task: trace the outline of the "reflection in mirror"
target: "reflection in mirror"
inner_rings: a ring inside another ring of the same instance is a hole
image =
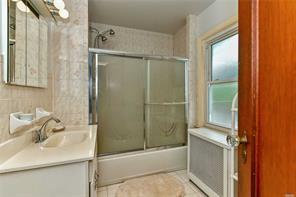
[[[47,21],[35,8],[31,1],[23,0],[8,0],[8,6],[9,22],[8,27],[9,43],[7,73],[8,73],[6,82],[10,84],[17,85],[37,87],[47,87],[47,59],[48,25]]]
[[[48,59],[47,60],[48,54],[48,47],[47,49],[48,43],[48,25],[46,19],[42,16],[40,14],[39,21],[39,41],[40,45],[39,50],[39,54],[38,81],[38,86],[41,87],[47,87],[47,81]]]
[[[32,11],[30,8],[30,12],[27,13],[27,69],[27,79],[27,84],[25,85],[32,86],[38,86],[38,75],[39,55],[39,14],[32,9]]]
[[[18,2],[10,1],[9,8],[9,57],[8,62],[9,66],[8,70],[9,76],[9,80],[12,84],[25,85],[26,83],[26,12],[20,11],[22,10],[16,7],[23,7],[20,5],[24,5],[23,1]]]

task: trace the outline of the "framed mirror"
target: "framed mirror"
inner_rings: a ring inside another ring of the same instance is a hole
[[[48,65],[47,61],[48,53],[48,19],[45,18],[32,1],[28,0],[1,0],[1,29],[3,29],[1,36],[2,40],[1,45],[2,53],[4,54],[3,59],[3,79],[6,84],[35,87],[40,87],[44,88],[47,87],[47,77]],[[45,3],[39,0],[41,4]]]

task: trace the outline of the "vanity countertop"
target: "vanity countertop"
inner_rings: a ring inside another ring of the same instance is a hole
[[[66,146],[54,147],[44,147],[40,144],[36,143],[30,143],[10,157],[0,163],[0,174],[3,173],[18,171],[51,166],[85,161],[91,160],[95,157],[96,149],[97,125],[90,125],[92,126],[76,127],[67,127],[66,131],[62,131],[65,132],[86,132],[86,138],[83,142],[71,145]],[[61,132],[52,135],[59,135]],[[0,150],[1,152],[1,145]]]

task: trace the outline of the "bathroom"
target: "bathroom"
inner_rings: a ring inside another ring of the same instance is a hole
[[[274,128],[286,127],[281,136],[291,136],[292,120],[287,116],[294,108],[286,107],[287,103],[293,103],[293,92],[284,91],[294,84],[284,83],[284,77],[294,79],[289,73],[295,73],[288,52],[286,70],[292,72],[281,72],[278,61],[269,61],[268,52],[276,54],[282,52],[268,45],[272,40],[281,44],[285,41],[281,38],[273,38],[272,32],[277,30],[278,24],[285,25],[286,31],[292,31],[285,20],[288,14],[277,20],[277,17],[266,17],[267,13],[276,16],[283,10],[293,13],[296,9],[296,3],[287,3],[282,7],[276,8],[282,1],[274,0],[260,4],[257,0],[162,0],[121,1],[103,0],[1,0],[0,73],[0,197],[175,197],[217,197],[283,196],[292,197],[296,195],[296,180],[283,172],[287,167],[270,155],[271,151],[283,160],[291,161],[289,156],[295,149],[288,145],[283,147],[285,154],[266,148],[269,143],[283,143]],[[287,187],[269,187],[279,184],[275,175],[284,177]],[[261,20],[269,20],[273,28],[269,29]],[[271,103],[279,102],[286,112]],[[278,164],[283,171],[278,171],[271,163]],[[273,91],[281,83],[282,92]],[[273,170],[273,177],[264,169]],[[269,64],[277,72],[270,72]],[[274,131],[272,137],[268,131]],[[279,114],[272,117],[275,111]],[[288,45],[291,52],[293,47]]]

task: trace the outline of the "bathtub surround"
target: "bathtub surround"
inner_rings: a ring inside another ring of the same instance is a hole
[[[111,25],[98,23],[90,23],[91,26],[96,28],[101,31],[108,29],[112,29],[116,32],[114,36],[110,37],[106,42],[100,42],[100,48],[121,51],[125,51],[145,54],[160,55],[169,56],[173,56],[173,35],[161,33],[142,30],[129,28],[125,27]],[[89,47],[92,48],[93,46],[94,38],[95,34],[90,32],[89,37]]]
[[[50,38],[52,43],[50,49],[51,59],[51,63],[54,69],[53,78],[53,110],[57,117],[58,117],[67,125],[84,125],[88,124],[88,0],[64,0],[71,15],[68,20],[59,22],[57,25],[53,24],[51,26]]]
[[[171,56],[188,57],[186,53],[187,49],[186,39],[187,33],[186,24],[181,28],[174,34],[168,34],[149,31],[124,27],[105,24],[99,23],[95,23],[91,22],[90,25],[100,30],[111,29],[115,29],[115,35],[110,37],[107,42],[102,43],[100,40],[100,48],[112,50],[132,52],[145,54],[158,55]],[[95,34],[91,32],[89,34],[89,47],[93,48]]]
[[[185,57],[189,58],[189,102],[191,107],[189,109],[189,127],[194,127],[196,124],[195,106],[196,98],[196,62],[196,15],[191,15],[186,18],[186,24],[177,31],[174,35],[129,28],[124,27],[105,24],[97,23],[90,23],[91,26],[97,28],[98,30],[113,29],[116,33],[113,37],[109,38],[107,42],[100,42],[100,48],[105,49],[121,51],[125,51],[146,54],[156,55],[173,56]],[[93,47],[95,33],[89,33],[89,47]]]

